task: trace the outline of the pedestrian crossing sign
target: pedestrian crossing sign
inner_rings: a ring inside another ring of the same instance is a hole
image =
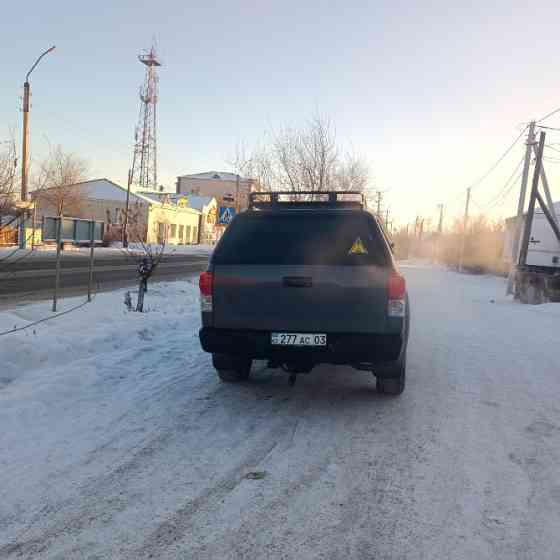
[[[233,219],[236,213],[235,209],[230,207],[220,207],[219,212],[218,225],[229,225]]]
[[[368,254],[368,252],[360,237],[358,237],[353,244],[349,251],[349,254]]]

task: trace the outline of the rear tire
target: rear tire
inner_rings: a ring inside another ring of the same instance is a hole
[[[398,396],[404,392],[406,380],[406,358],[394,363],[383,367],[377,372],[376,389],[381,394]]]
[[[251,370],[252,360],[248,358],[230,356],[222,354],[212,354],[212,361],[220,379],[224,382],[230,383],[244,381],[248,379]]]

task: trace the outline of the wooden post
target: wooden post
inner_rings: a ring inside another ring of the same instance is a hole
[[[557,227],[560,225],[558,221],[558,217],[556,215],[555,209],[550,190],[547,177],[544,169],[544,165],[541,164],[540,178],[541,178],[546,200],[546,205],[543,206],[539,200],[539,203],[544,212],[546,206],[548,206],[549,213],[552,217],[552,220],[556,223]],[[536,154],[537,147],[533,145]]]
[[[467,190],[466,204],[465,209],[464,219],[463,226],[463,233],[461,242],[459,262],[459,272],[463,272],[464,256],[466,241],[467,229],[468,223],[469,209],[471,190],[471,186]]]
[[[56,241],[57,245],[56,260],[56,265],[55,286],[54,290],[53,299],[52,311],[55,312],[57,311],[57,304],[60,274],[61,248],[61,238],[62,220],[63,216],[59,215],[57,219]]]
[[[87,301],[90,302],[92,301],[92,288],[93,282],[94,260],[94,254],[95,232],[95,222],[93,218],[90,224],[90,254],[89,267],[88,290]]]
[[[521,267],[525,266],[528,253],[528,248],[532,226],[536,201],[538,193],[538,187],[542,164],[542,159],[546,134],[542,131],[540,134],[537,155],[533,177],[532,186],[529,201],[529,205],[525,221],[525,225],[520,249],[518,265]]]

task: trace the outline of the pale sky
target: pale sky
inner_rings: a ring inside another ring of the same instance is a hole
[[[37,56],[54,43],[58,47],[32,74],[31,151],[35,162],[45,154],[49,141],[90,160],[92,177],[106,176],[124,184],[132,155],[133,132],[138,113],[138,92],[144,70],[136,55],[156,38],[164,65],[160,70],[160,101],[158,107],[159,175],[163,184],[172,190],[176,175],[211,170],[230,170],[228,164],[239,142],[256,143],[268,128],[302,124],[316,109],[333,119],[339,141],[370,160],[376,185],[385,191],[392,212],[402,224],[420,215],[435,215],[437,203],[446,202],[448,216],[459,215],[465,199],[460,192],[484,173],[521,131],[520,123],[541,117],[560,106],[559,38],[560,1],[547,0],[536,3],[516,1],[437,2],[371,1],[259,1],[219,2],[100,0],[96,2],[29,0],[25,7],[12,1],[3,7],[0,28],[4,54],[0,106],[0,142],[15,128],[19,142],[21,126],[20,99],[25,74]],[[472,192],[474,213],[497,195],[523,155],[521,141],[492,175]],[[514,187],[503,204],[491,210],[498,215],[511,215],[519,187]],[[556,200],[560,198],[559,162],[546,162]],[[560,112],[541,124],[560,128]],[[560,142],[560,132],[549,130],[548,143]]]

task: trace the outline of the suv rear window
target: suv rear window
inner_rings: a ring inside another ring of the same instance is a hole
[[[249,212],[238,216],[227,230],[215,251],[212,259],[214,264],[307,265],[386,265],[388,260],[385,242],[372,219],[365,214],[355,213],[342,214],[301,212],[285,213]]]

